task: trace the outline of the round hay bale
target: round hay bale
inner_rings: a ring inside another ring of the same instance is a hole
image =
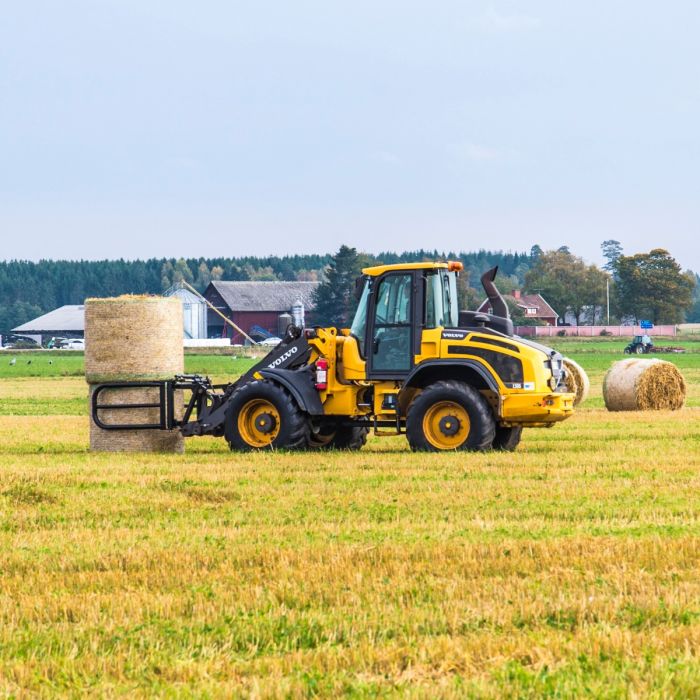
[[[90,451],[107,452],[157,452],[184,453],[184,439],[179,431],[151,430],[104,430],[97,426],[90,417]],[[101,405],[113,404],[158,403],[160,390],[156,387],[113,390],[104,389],[98,398]],[[160,411],[156,408],[140,409],[101,409],[98,414],[99,419],[105,424],[159,423]],[[183,411],[181,392],[177,392],[175,416],[181,418]],[[90,386],[89,397],[91,407],[94,386]]]
[[[563,363],[567,373],[567,384],[570,391],[575,394],[574,401],[574,406],[577,406],[587,399],[590,389],[590,381],[584,369],[577,363],[569,358],[564,358]]]
[[[683,407],[686,395],[686,384],[682,374],[674,364],[657,359],[629,359],[616,362],[606,374],[603,385],[603,392],[606,408],[611,411],[646,410],[677,410]]]
[[[85,306],[85,368],[87,381],[90,385],[123,381],[143,381],[169,379],[184,372],[182,301],[175,297],[122,296],[117,298],[87,299]],[[103,430],[90,419],[90,448],[94,451],[125,452],[184,452],[184,440],[179,431],[149,430]],[[99,412],[99,419],[106,424],[150,424],[159,422],[160,412],[158,408],[131,408],[127,409],[104,409]],[[159,391],[157,386],[131,389],[104,390],[100,397],[100,404],[128,404],[159,403]],[[182,395],[176,397],[175,416],[182,416]],[[90,400],[95,389],[90,386]]]
[[[183,332],[183,314],[181,300],[176,297],[121,296],[114,298],[97,298],[87,299],[85,305],[85,366],[86,380],[91,384],[115,381],[165,379],[184,372]]]

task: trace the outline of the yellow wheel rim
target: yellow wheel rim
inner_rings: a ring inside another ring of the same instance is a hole
[[[450,401],[442,401],[434,404],[427,410],[423,418],[423,433],[430,444],[438,450],[453,450],[459,448],[468,437],[470,428],[470,420],[467,412],[460,404]]]
[[[280,426],[280,415],[274,404],[264,399],[252,399],[245,404],[240,411],[237,420],[239,433],[245,442],[252,447],[265,447],[270,445],[279,434]]]

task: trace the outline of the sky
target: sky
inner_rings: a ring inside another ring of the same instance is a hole
[[[260,255],[335,251],[343,242],[369,252],[423,248],[449,250],[555,248],[565,244],[591,262],[600,262],[600,242],[619,239],[627,255],[665,246],[685,268],[700,270],[700,4],[695,0],[620,0],[485,2],[474,0],[355,0],[351,3],[308,0],[244,3],[231,0],[25,0],[5,5],[0,22],[0,259],[80,259]]]

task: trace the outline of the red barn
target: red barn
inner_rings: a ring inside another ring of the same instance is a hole
[[[255,339],[260,340],[265,336],[259,331],[261,329],[274,336],[279,335],[282,330],[280,326],[280,315],[291,313],[292,306],[299,301],[304,305],[307,325],[309,324],[309,315],[313,310],[313,294],[319,283],[303,281],[212,281],[204,292],[204,297],[217,309]],[[241,334],[233,331],[231,327],[222,320],[220,316],[209,309],[208,318],[208,337],[230,337],[232,343],[243,343],[245,339]]]

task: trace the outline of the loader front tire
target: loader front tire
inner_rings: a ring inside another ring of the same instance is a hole
[[[231,449],[244,451],[268,449],[296,449],[305,447],[308,439],[308,419],[289,392],[279,385],[272,382],[256,380],[246,384],[233,394],[226,413],[225,428],[225,436]]]
[[[481,451],[491,448],[494,441],[496,427],[490,406],[477,390],[467,384],[454,380],[445,380],[437,382],[423,390],[409,406],[406,423],[406,433],[411,448],[415,451],[451,451],[458,450]]]

